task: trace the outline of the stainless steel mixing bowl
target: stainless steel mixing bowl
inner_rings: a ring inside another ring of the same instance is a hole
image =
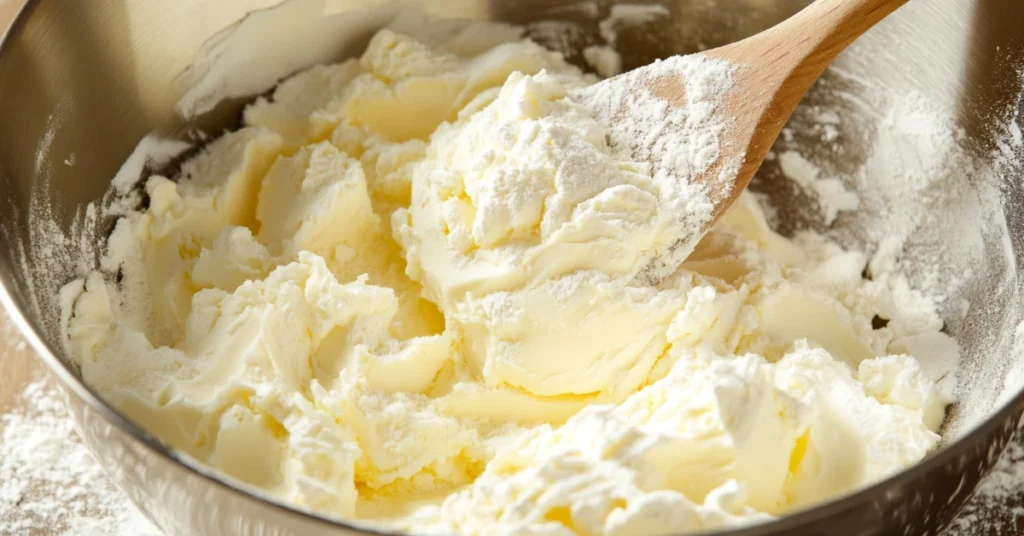
[[[241,100],[228,101],[191,125],[178,119],[173,109],[189,78],[178,76],[194,58],[203,42],[246,13],[275,1],[175,0],[33,0],[25,7],[0,47],[0,188],[0,299],[43,359],[61,381],[78,430],[99,461],[140,509],[168,535],[298,535],[359,533],[354,527],[291,508],[205,470],[166,447],[100,400],[65,359],[59,333],[58,286],[74,276],[76,243],[55,239],[75,234],[76,210],[104,195],[114,174],[142,136],[151,130],[180,135],[197,125],[212,133],[237,123]],[[804,534],[934,534],[950,521],[1016,429],[1024,404],[1020,392],[999,399],[995,394],[1022,353],[1012,330],[1020,320],[1018,267],[1024,252],[1023,188],[1018,174],[1006,178],[1003,215],[1009,238],[991,247],[994,257],[1010,251],[1004,262],[979,262],[972,281],[962,292],[973,304],[968,322],[947,316],[947,329],[964,345],[964,368],[996,371],[972,388],[993,391],[993,396],[972,397],[953,410],[952,421],[971,414],[982,416],[923,462],[898,475],[830,503],[766,524],[735,531],[735,535]],[[1020,94],[1020,78],[1014,70],[1023,60],[1024,2],[1013,0],[915,0],[862,39],[842,61],[845,72],[894,93],[916,91],[955,112],[972,145],[983,148],[996,145],[988,127]],[[659,57],[724,44],[773,25],[805,5],[807,0],[680,0],[662,2],[672,14],[651,25],[622,33],[619,43],[628,68]],[[575,21],[572,50],[595,40],[597,19],[607,14],[608,2],[440,0],[425,3],[428,14],[528,23],[546,19]],[[336,56],[355,53],[384,14],[348,28],[351,39],[335,40]],[[396,8],[373,0],[330,1],[331,9],[353,13]],[[266,64],[289,45],[286,34],[266,33]],[[857,159],[866,149],[853,142],[842,158]],[[100,221],[99,236],[112,222]],[[326,0],[296,0],[314,6]]]

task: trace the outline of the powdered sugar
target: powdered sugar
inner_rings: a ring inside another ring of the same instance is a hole
[[[650,162],[653,180],[677,190],[670,197],[678,205],[675,213],[680,216],[683,232],[676,235],[685,238],[672,245],[641,274],[644,280],[657,281],[672,272],[692,250],[712,216],[711,199],[718,197],[704,185],[718,181],[697,181],[704,173],[715,172],[723,176],[735,174],[743,155],[722,152],[720,137],[729,122],[722,108],[722,99],[732,86],[734,66],[727,62],[698,55],[672,57],[578,91],[573,98],[584,104],[601,124],[608,126],[611,146],[637,160]],[[670,85],[679,80],[683,81],[685,95],[670,95]]]
[[[29,384],[22,395],[23,407],[0,418],[0,534],[72,536],[158,536],[158,534],[109,480],[78,437],[62,405],[59,393],[44,380]]]
[[[599,120],[611,127],[611,145],[645,159],[650,159],[656,179],[674,177],[684,180],[693,178],[709,169],[722,154],[719,137],[729,121],[722,108],[722,99],[732,86],[733,66],[727,62],[699,55],[672,57],[579,91],[578,96],[594,113]],[[670,94],[666,86],[678,80],[684,81],[685,95],[680,99]]]

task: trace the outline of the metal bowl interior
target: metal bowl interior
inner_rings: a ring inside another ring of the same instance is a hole
[[[82,229],[82,207],[105,196],[112,178],[141,137],[152,131],[181,136],[197,128],[213,134],[236,125],[245,97],[229,99],[194,121],[180,120],[173,107],[196,78],[184,73],[209,40],[253,10],[276,4],[277,0],[242,1],[198,0],[163,2],[30,0],[0,46],[0,112],[7,119],[0,140],[0,299],[67,390],[67,403],[87,444],[133,501],[167,534],[338,534],[363,532],[347,524],[294,510],[183,458],[118,414],[82,383],[62,353],[59,287],[89,266],[75,263],[84,249],[76,238],[87,230],[102,238],[113,221],[98,221],[95,229]],[[1024,331],[1015,329],[1021,321],[1019,260],[1024,258],[1024,177],[1017,166],[996,166],[994,158],[984,173],[950,168],[951,177],[969,183],[971,192],[996,188],[1000,193],[980,250],[954,251],[974,268],[943,311],[947,331],[962,343],[964,359],[959,371],[967,382],[946,426],[948,440],[929,458],[905,472],[827,504],[766,524],[735,531],[734,535],[936,533],[953,516],[1016,428],[1024,403],[1020,371],[1024,368]],[[835,109],[844,117],[856,118],[885,96],[913,92],[949,113],[963,132],[963,149],[986,157],[1005,133],[993,128],[1019,105],[1024,54],[1024,4],[1011,0],[917,2],[908,5],[860,40],[810,93],[791,123],[799,132],[816,106]],[[628,69],[661,57],[729,43],[771,26],[809,3],[805,0],[665,0],[669,15],[621,32],[617,45]],[[441,0],[417,5],[429,16],[500,20],[528,25],[530,37],[561,49],[578,62],[582,47],[598,42],[598,24],[614,2]],[[371,32],[410,5],[398,2],[290,0],[312,14],[351,15],[343,36],[317,55],[291,57],[270,80],[325,58],[341,59],[357,53]],[[785,210],[800,201],[773,179],[778,167],[768,162],[754,185],[782,209],[779,227],[784,232],[819,224],[802,212]],[[842,156],[819,154],[838,173],[862,167],[878,134],[853,118]],[[840,220],[832,231],[846,242],[869,251],[878,246]],[[286,48],[288,33],[266,33],[269,47]],[[562,21],[569,30],[554,34],[537,21]],[[267,25],[286,24],[280,11],[268,12]],[[929,252],[929,242],[910,240],[907,247]],[[956,313],[962,299],[972,305],[967,317]],[[937,219],[958,207],[933,206]]]

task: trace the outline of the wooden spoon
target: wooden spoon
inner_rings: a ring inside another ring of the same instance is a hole
[[[672,271],[683,261],[698,239],[733,203],[746,187],[796,106],[812,84],[841,51],[862,34],[908,0],[818,0],[795,15],[772,28],[738,42],[700,53],[706,57],[727,61],[735,66],[732,87],[723,95],[720,113],[728,119],[728,125],[720,135],[720,156],[711,168],[690,180],[704,185],[713,205],[712,217],[688,244],[677,244],[656,269],[655,282]],[[603,81],[593,87],[604,86],[597,91],[587,92],[583,98],[594,109],[617,109],[610,119],[617,121],[634,121],[638,126],[650,123],[650,117],[623,117],[621,104],[594,101],[617,99],[637,93],[636,80],[645,80],[646,90],[673,105],[681,107],[686,105],[685,82],[682,76],[665,76],[663,68],[656,73],[650,65]],[[665,154],[652,154],[652,145],[633,145],[633,158],[657,163]]]

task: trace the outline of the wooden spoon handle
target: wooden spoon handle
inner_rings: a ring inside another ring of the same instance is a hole
[[[805,82],[802,87],[806,89],[818,78],[823,70],[846,48],[857,38],[909,0],[818,0],[768,32],[764,32],[750,39],[760,46],[772,47],[780,53],[779,62],[788,62],[793,65],[790,83],[794,83],[793,77],[798,77]]]
[[[725,107],[735,115],[734,133],[746,133],[750,138],[733,137],[731,141],[746,149],[734,183],[725,188],[713,189],[713,200],[716,204],[716,219],[735,199],[746,186],[791,114],[809,88],[836,56],[853,41],[908,0],[818,0],[795,15],[771,29],[741,41],[707,52],[709,56],[724,59],[736,64],[735,86],[746,90],[726,98]]]
[[[711,52],[714,56],[742,64],[751,58],[757,58],[759,64],[740,76],[756,76],[761,85],[743,87],[761,87],[766,92],[775,92],[775,107],[791,111],[824,69],[853,41],[908,0],[818,0],[770,30]]]

